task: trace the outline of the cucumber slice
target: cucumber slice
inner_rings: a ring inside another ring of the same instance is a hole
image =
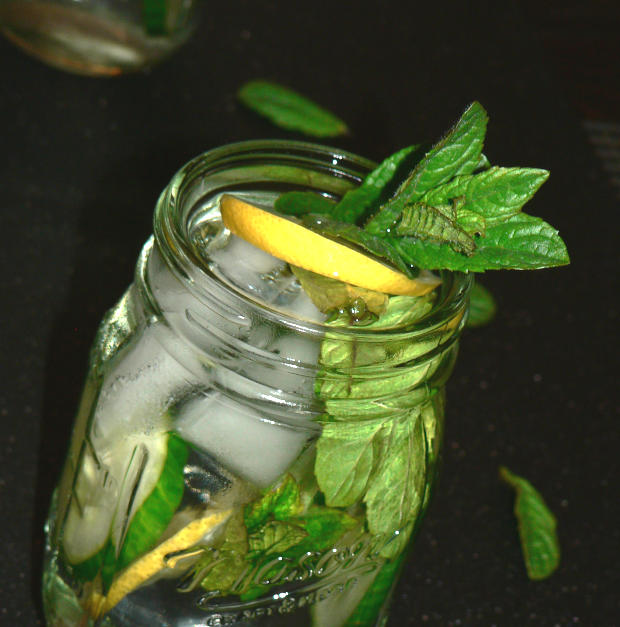
[[[187,458],[187,447],[181,439],[164,431],[147,433],[132,433],[109,439],[110,445],[88,448],[84,451],[63,533],[62,543],[64,556],[73,569],[74,576],[81,580],[92,580],[103,567],[105,581],[108,585],[114,573],[153,545],[166,527],[180,502],[184,487],[183,468]]]
[[[89,425],[84,430],[84,442],[75,473],[62,534],[62,550],[69,565],[73,566],[76,579],[92,580],[103,564],[116,563],[132,521],[162,477],[168,454],[169,432],[171,428],[170,406],[178,391],[189,385],[188,372],[161,346],[162,330],[156,325],[145,328],[137,341],[129,344],[123,350],[123,360],[111,361],[91,412]],[[182,472],[178,467],[184,462],[175,465],[171,461],[170,472],[175,476],[172,501],[164,510],[177,501]],[[156,540],[157,530],[148,535],[148,544]],[[157,505],[150,519],[156,518],[162,513]],[[112,553],[108,554],[107,541],[113,545]],[[168,489],[164,480],[162,492]]]
[[[188,448],[185,442],[172,433],[168,438],[166,459],[159,479],[141,506],[132,517],[118,516],[120,522],[131,520],[123,537],[113,535],[110,545],[112,561],[108,558],[104,560],[104,566],[102,574],[104,589],[108,589],[114,574],[124,568],[155,545],[167,527],[180,504],[184,489],[184,468],[188,455]],[[115,524],[115,532],[121,527]]]
[[[114,485],[101,479],[102,472],[100,463],[90,448],[85,448],[74,485],[67,515],[63,530],[62,546],[65,559],[74,567],[74,574],[78,579],[92,579],[99,569],[102,559],[101,552],[108,540],[115,502],[115,494]]]
[[[385,609],[395,582],[396,576],[405,557],[405,552],[391,562],[386,562],[374,579],[374,580],[355,610],[345,623],[344,627],[362,627],[377,624],[377,620]]]

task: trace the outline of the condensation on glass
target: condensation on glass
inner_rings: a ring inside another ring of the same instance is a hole
[[[6,37],[30,54],[51,65],[75,73],[99,76],[112,76],[149,67],[168,55],[187,39],[195,22],[196,0],[0,0],[0,28]]]
[[[284,190],[312,190],[335,200],[360,183],[373,164],[359,157],[316,145],[290,142],[249,142],[216,149],[191,161],[174,177],[157,202],[153,236],[142,249],[132,285],[100,324],[64,472],[55,493],[48,525],[43,597],[49,626],[306,625],[316,627],[377,624],[385,617],[390,592],[429,501],[440,455],[444,414],[444,387],[453,366],[466,310],[469,279],[463,275],[446,273],[431,299],[400,314],[399,323],[353,327],[318,312],[286,264],[230,235],[220,222],[218,202],[224,192],[268,208]],[[395,501],[404,503],[402,515],[392,522]]]

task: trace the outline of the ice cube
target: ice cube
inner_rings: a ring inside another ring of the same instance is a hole
[[[226,246],[209,251],[214,272],[226,279],[243,291],[249,294],[253,294],[268,302],[272,301],[276,295],[273,283],[264,279],[264,275],[275,272],[286,265],[283,261],[258,248],[238,237],[231,234]]]
[[[327,318],[326,314],[325,314],[319,310],[307,294],[300,288],[294,299],[287,303],[286,308],[286,312],[303,320],[318,323],[324,322]]]
[[[206,396],[192,400],[180,408],[179,414],[175,426],[181,437],[213,456],[224,468],[260,487],[267,487],[283,474],[297,457],[311,435],[311,431],[298,427],[294,427],[269,418],[256,411],[229,398],[218,392],[214,392]]]
[[[181,282],[169,269],[163,260],[157,248],[152,248],[148,263],[148,279],[151,290],[159,306],[165,313],[166,322],[180,335],[186,337],[190,344],[203,348],[210,343],[213,334],[229,338],[242,336],[250,328],[250,319],[243,310],[242,303],[237,297],[221,286],[214,292],[213,286],[196,267],[191,271],[187,281]],[[200,288],[192,293],[192,285],[196,285]]]
[[[198,385],[198,379],[163,347],[160,336],[166,331],[159,325],[153,325],[145,329],[127,349],[123,357],[108,374],[104,382],[98,399],[94,422],[93,441],[114,441],[120,432],[149,432],[165,428],[165,412],[183,390]],[[188,362],[187,356],[183,355],[183,361]]]
[[[281,361],[269,376],[269,384],[272,388],[307,396],[311,396],[313,391],[315,370],[320,350],[320,338],[292,333],[288,333],[278,337],[268,349],[278,355]]]

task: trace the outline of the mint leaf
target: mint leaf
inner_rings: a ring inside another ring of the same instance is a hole
[[[348,531],[361,524],[359,520],[342,511],[325,507],[313,506],[298,519],[308,534],[308,538],[300,545],[297,556],[309,551],[323,551],[331,547]]]
[[[415,278],[419,272],[403,261],[400,255],[389,241],[380,237],[373,235],[354,225],[336,221],[324,216],[310,214],[302,217],[304,225],[324,236],[348,242],[368,253],[387,261],[392,265],[411,278]]]
[[[422,197],[422,202],[434,205],[441,204],[457,197],[464,197],[465,201],[463,208],[478,214],[483,217],[489,226],[518,213],[521,209],[532,197],[549,176],[549,172],[541,169],[527,168],[511,168],[493,167],[479,174],[457,177],[443,185],[429,191]]]
[[[385,311],[388,303],[388,296],[382,293],[345,283],[336,279],[323,276],[304,269],[292,266],[291,269],[301,285],[303,290],[310,298],[318,309],[324,313],[339,311],[349,313],[349,324],[371,321]]]
[[[416,266],[431,269],[442,269],[479,272],[492,269],[538,269],[569,264],[569,258],[565,245],[555,229],[541,219],[523,213],[519,213],[487,229],[485,237],[477,240],[477,247],[474,255],[467,257],[456,252],[448,245],[406,237],[400,238],[388,238],[392,246],[400,255],[404,261]]]
[[[402,184],[395,195],[370,219],[365,228],[370,233],[377,235],[387,232],[397,220],[406,205],[416,202],[429,190],[445,183],[455,176],[472,173],[480,164],[480,157],[488,118],[486,112],[480,103],[474,102],[465,111],[459,120],[443,139],[433,146]]]
[[[258,499],[230,518],[226,526],[224,538],[219,540],[217,547],[204,547],[203,554],[184,583],[188,592],[198,582],[205,589],[219,596],[237,594],[245,601],[259,597],[270,588],[269,580],[273,578],[279,582],[284,582],[288,572],[298,572],[299,561],[303,556],[317,560],[328,549],[337,544],[345,533],[356,527],[361,531],[362,521],[342,511],[321,505],[312,505],[311,501],[316,494],[316,483],[312,481],[311,495],[302,493],[302,489],[291,475],[287,476]],[[260,582],[256,577],[260,571]],[[302,501],[308,503],[304,508]]]
[[[419,321],[431,311],[437,296],[434,291],[422,296],[391,296],[388,301],[387,308],[380,318],[366,328],[379,329],[390,329],[408,326]],[[395,345],[389,342],[383,342],[385,347],[394,349]],[[409,340],[406,344],[410,345],[412,344]],[[397,351],[401,348],[399,343]]]
[[[224,541],[217,549],[206,549],[203,555],[193,568],[193,572],[202,576],[200,584],[204,589],[212,591],[217,590],[220,595],[227,595],[240,576],[247,568],[246,554],[248,553],[248,541],[241,511],[231,516],[226,525]]]
[[[443,434],[445,410],[445,388],[440,388],[429,400],[422,405],[421,412],[421,419],[423,420],[427,450],[427,462],[428,466],[427,477],[428,477],[422,506],[423,510],[427,507],[431,496],[432,487],[434,483],[436,473],[443,439]]]
[[[489,160],[486,156],[485,154],[481,153],[478,162],[475,167],[474,172],[477,172],[486,170],[491,167],[490,161]]]
[[[307,532],[299,526],[291,523],[274,520],[267,523],[248,538],[249,549],[248,558],[253,559],[267,555],[280,555],[292,547],[298,544],[308,536]]]
[[[407,340],[401,340],[396,336],[390,341],[372,342],[343,337],[334,333],[326,333],[321,346],[319,361],[322,368],[328,369],[330,377],[326,377],[325,381],[333,382],[330,375],[347,372],[360,367],[380,364],[388,368],[408,361],[429,350],[427,342],[431,340],[433,349],[439,342],[439,338],[425,337],[424,341],[413,343]],[[409,327],[430,312],[437,295],[433,291],[423,296],[393,296],[389,297],[385,310],[377,320],[365,326],[365,330],[393,329]],[[333,328],[348,327],[350,323],[348,313],[344,312],[326,323]],[[332,387],[329,392],[323,388],[322,393],[327,398],[335,394]],[[355,396],[354,391],[349,388],[347,395]],[[319,374],[319,384],[325,379]]]
[[[242,103],[259,114],[268,118],[276,125],[288,130],[299,131],[308,135],[318,137],[326,137],[342,135],[348,133],[348,129],[345,123],[328,111],[296,92],[281,85],[263,80],[257,80],[246,83],[239,91],[238,96]]]
[[[277,212],[281,214],[299,216],[311,213],[314,214],[332,214],[336,204],[331,200],[318,194],[311,192],[307,192],[293,191],[280,195],[276,201],[274,207]]]
[[[287,517],[283,520],[270,520],[264,523],[249,536],[250,551],[247,558],[254,565],[249,571],[254,582],[256,572],[260,572],[262,581],[266,582],[274,577],[279,581],[286,581],[287,572],[298,572],[299,560],[304,557],[320,556],[326,550],[333,547],[346,532],[356,527],[361,527],[361,521],[341,511],[322,506],[310,506],[307,510],[296,516]],[[265,583],[251,583],[247,580],[242,588],[241,599],[245,601],[254,599],[262,595],[270,586]],[[271,562],[272,566],[265,569],[266,562]],[[281,558],[274,562],[274,556]]]
[[[373,441],[383,426],[384,419],[352,422],[325,423],[321,436],[317,442],[317,450],[315,466],[315,473],[319,487],[324,494],[328,506],[348,507],[362,498],[374,463]]]
[[[415,145],[400,150],[386,159],[365,178],[359,187],[348,191],[338,203],[312,192],[301,192],[297,191],[284,193],[275,201],[275,210],[282,214],[299,216],[308,214],[329,215],[335,221],[353,224],[369,212],[378,208],[382,201],[386,200],[395,190],[406,174],[406,168],[410,168],[413,160],[419,158],[420,147]]]
[[[368,489],[364,497],[367,508],[367,521],[369,530],[372,534],[385,537],[386,541],[393,537],[395,533],[399,533],[396,551],[389,543],[380,553],[390,558],[402,550],[412,529],[411,525],[420,512],[424,497],[426,476],[426,446],[423,422],[420,417],[420,409],[415,409],[403,418],[390,420],[374,443],[377,462],[371,476]]]
[[[538,580],[549,577],[559,566],[560,558],[560,549],[559,542],[556,532],[556,519],[546,505],[542,496],[527,480],[514,474],[505,467],[500,467],[500,477],[516,490],[515,511],[518,522],[520,539],[529,579]]]
[[[317,395],[324,401],[328,414],[334,421],[349,421],[384,416],[388,408],[407,408],[420,403],[429,396],[426,388],[414,389],[424,378],[431,375],[445,356],[444,351],[435,353],[431,359],[418,364],[410,364],[416,357],[434,350],[444,339],[443,330],[433,334],[427,334],[417,342],[399,339],[396,334],[391,341],[373,342],[360,341],[354,338],[344,338],[337,334],[327,333],[322,343],[319,361],[321,369],[317,377],[316,387]],[[377,320],[365,326],[365,330],[384,329],[408,327],[425,316],[432,308],[436,295],[431,293],[421,297],[397,296],[390,297],[385,313]],[[328,322],[331,327],[349,326],[349,315],[344,313]],[[378,377],[368,376],[367,370],[380,364],[384,367],[391,376]],[[357,399],[354,412],[346,399]],[[408,367],[398,368],[401,364],[409,363]],[[446,340],[451,334],[445,334]]]
[[[398,151],[386,159],[366,177],[359,187],[346,193],[334,209],[332,216],[335,220],[354,224],[361,218],[374,210],[393,193],[406,174],[402,169],[408,166],[413,159],[419,159],[420,145],[413,145]]]
[[[401,219],[396,228],[396,234],[400,236],[412,236],[419,239],[433,241],[439,243],[446,243],[456,252],[470,255],[476,250],[476,244],[473,238],[462,228],[456,223],[456,209],[454,213],[454,220],[439,208],[422,203],[414,203],[404,208]]]
[[[479,327],[488,324],[494,317],[496,313],[496,305],[495,300],[491,293],[479,283],[475,282],[470,291],[470,299],[469,312],[467,322],[467,327]]]
[[[302,509],[299,487],[292,476],[287,475],[284,480],[268,491],[258,500],[246,506],[244,514],[245,523],[249,533],[252,533],[263,525],[272,518],[279,520],[286,520],[299,514]]]
[[[327,412],[321,435],[316,444],[315,477],[329,507],[350,507],[361,500],[365,503],[368,529],[377,539],[379,551],[383,557],[393,558],[404,550],[429,497],[428,481],[434,472],[442,428],[439,422],[443,414],[443,392],[433,394],[423,382],[429,380],[440,367],[451,359],[456,347],[448,341],[453,333],[444,328],[438,328],[436,333],[427,333],[417,342],[401,340],[396,333],[392,341],[368,342],[327,332],[321,347],[319,361],[321,369],[317,378],[317,396],[323,400]],[[433,308],[434,293],[420,297],[394,296],[389,299],[385,313],[365,329],[387,329],[415,323]],[[347,326],[346,316],[342,314],[327,323],[332,327]],[[367,375],[380,365],[391,375],[378,378]],[[432,352],[431,357],[417,362],[415,357]],[[443,350],[436,350],[443,342],[448,346]]]
[[[475,235],[483,237],[486,235],[486,220],[479,214],[469,210],[462,208],[458,210],[458,214],[456,220],[456,224],[463,230],[470,235]]]

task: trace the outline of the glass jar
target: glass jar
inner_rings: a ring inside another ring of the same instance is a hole
[[[153,236],[139,256],[133,284],[101,323],[91,354],[90,366],[65,468],[53,500],[49,522],[44,584],[45,615],[50,626],[310,625],[324,627],[377,624],[384,617],[392,586],[427,506],[437,472],[444,418],[444,387],[452,369],[465,316],[470,278],[458,273],[443,273],[440,285],[427,295],[390,297],[380,317],[350,307],[327,317],[312,304],[286,264],[231,235],[221,224],[218,206],[223,192],[266,206],[285,190],[313,190],[335,200],[358,185],[374,164],[339,150],[305,143],[265,141],[224,146],[197,157],[177,173],[156,204]]]
[[[66,0],[0,0],[0,27],[4,35],[27,52],[49,64],[68,71],[87,75],[112,76],[148,67],[165,57],[186,40],[191,30],[195,9],[195,0]]]

